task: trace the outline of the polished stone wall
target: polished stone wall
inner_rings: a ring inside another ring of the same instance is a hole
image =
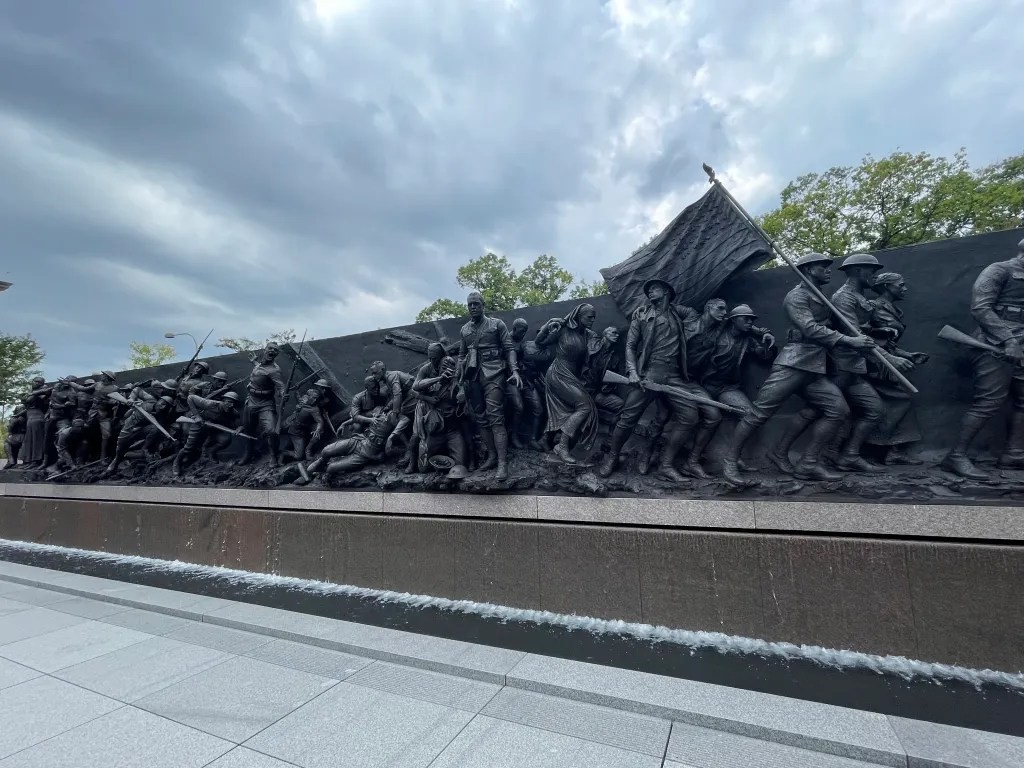
[[[554,521],[516,517],[429,516],[410,509],[403,514],[321,512],[232,506],[19,496],[0,495],[0,538],[236,568],[348,584],[695,630],[702,630],[1009,671],[1024,670],[1024,550],[1020,540],[988,541],[816,533]]]

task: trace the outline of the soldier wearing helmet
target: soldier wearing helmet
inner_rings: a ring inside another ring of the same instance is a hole
[[[783,307],[790,324],[786,345],[775,360],[768,378],[760,389],[751,409],[738,425],[723,460],[723,475],[733,485],[742,486],[747,484],[740,474],[738,464],[744,444],[793,394],[798,394],[813,407],[816,417],[811,438],[802,458],[793,466],[785,454],[771,452],[768,456],[777,466],[801,479],[820,480],[835,480],[841,477],[820,464],[820,454],[832,441],[850,414],[850,409],[842,393],[826,375],[827,353],[838,346],[867,351],[875,344],[868,336],[847,336],[831,327],[831,309],[801,281],[784,298]],[[832,260],[823,254],[811,253],[800,258],[796,265],[815,286],[825,286],[832,280]]]
[[[961,420],[958,441],[942,462],[941,467],[963,477],[982,480],[988,476],[976,468],[967,453],[971,443],[984,426],[1010,400],[1011,412],[1006,445],[997,463],[1003,469],[1024,469],[1024,345],[1024,240],[1020,240],[1015,258],[989,265],[979,275],[973,286],[971,311],[979,328],[973,333],[974,338],[1001,349],[999,354],[979,350],[973,357],[975,383],[972,405]]]
[[[238,409],[242,398],[236,393],[230,390],[219,400],[205,398],[193,393],[188,396],[187,403],[190,412],[185,418],[186,437],[184,445],[175,457],[173,464],[173,473],[178,476],[202,453],[208,458],[214,461],[219,460],[219,453],[230,446],[232,435],[222,430],[207,426],[207,424],[215,424],[230,430],[242,431],[238,426],[239,418]]]
[[[296,408],[286,419],[283,425],[291,443],[291,450],[282,451],[282,460],[303,461],[307,459],[307,451],[314,442],[318,442],[324,432],[327,419],[323,411],[321,402],[324,390],[315,386],[299,398]],[[326,385],[326,380],[320,380]]]
[[[114,458],[106,469],[106,473],[113,473],[124,459],[127,452],[140,443],[144,443],[147,457],[150,461],[158,458],[157,449],[164,436],[140,411],[144,411],[156,419],[164,429],[168,429],[176,417],[174,398],[169,394],[153,400],[134,401],[127,414],[117,438]]]
[[[746,361],[753,359],[769,364],[777,354],[774,337],[765,329],[754,326],[758,316],[749,305],[741,304],[729,311],[725,324],[708,348],[701,376],[701,383],[712,399],[749,411],[753,405],[743,390],[743,381]]]
[[[209,379],[203,380],[196,384],[190,389],[189,394],[193,393],[205,398],[218,399],[227,391],[225,388],[229,379],[224,371],[216,371]]]

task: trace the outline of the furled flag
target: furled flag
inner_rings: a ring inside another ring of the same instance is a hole
[[[627,317],[647,301],[643,291],[645,281],[656,278],[671,284],[676,290],[676,302],[698,307],[715,294],[728,278],[744,269],[760,266],[771,258],[770,247],[761,235],[733,206],[715,183],[705,195],[682,211],[660,234],[630,257],[617,265],[600,270],[609,290],[620,309]]]

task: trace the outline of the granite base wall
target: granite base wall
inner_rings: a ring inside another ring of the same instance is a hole
[[[356,585],[696,630],[702,630],[1008,671],[1024,671],[1024,548],[1015,543],[997,544],[823,534],[779,534],[633,526],[336,513],[8,496],[0,497],[0,534],[2,538],[227,567]]]

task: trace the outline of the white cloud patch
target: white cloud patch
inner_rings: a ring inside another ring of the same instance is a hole
[[[172,321],[179,331],[215,325],[217,335],[260,337],[283,327],[308,328],[317,338],[407,323],[438,295],[461,297],[453,279],[456,267],[490,247],[522,266],[541,252],[554,254],[577,276],[592,279],[655,233],[708,187],[700,166],[706,160],[753,214],[771,207],[784,184],[799,174],[901,149],[948,154],[965,144],[979,164],[1019,152],[1024,85],[1017,73],[1023,0],[866,0],[860,3],[660,0],[554,3],[537,0],[313,0],[303,3],[226,0],[208,5],[100,2],[57,10],[47,3],[25,4],[0,18],[0,220],[14,288],[2,298],[12,332],[36,331],[55,374],[122,360],[130,339],[155,340]]]

